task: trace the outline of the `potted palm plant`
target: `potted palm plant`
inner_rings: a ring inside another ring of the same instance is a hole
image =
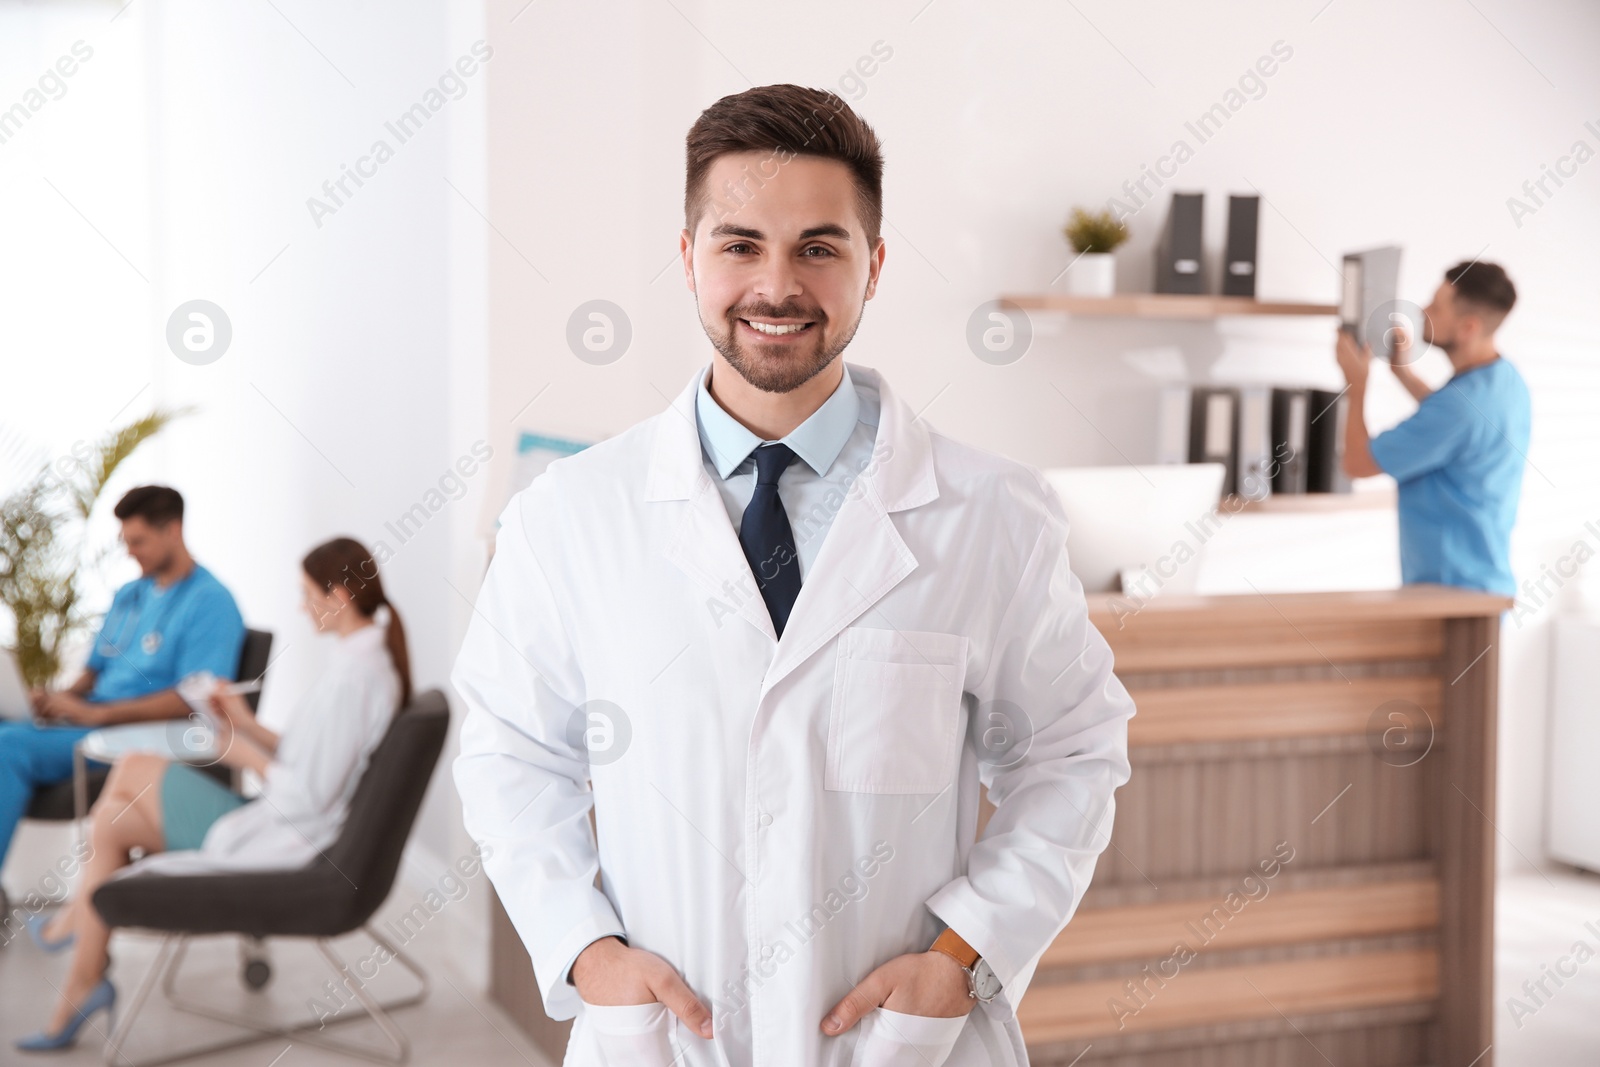
[[[23,484],[0,502],[0,601],[14,619],[14,650],[23,679],[31,687],[42,687],[54,680],[61,668],[62,653],[93,619],[82,605],[83,578],[99,568],[109,551],[107,547],[90,548],[87,535],[88,520],[106,484],[120,464],[144,442],[185,411],[158,410],[116,429],[94,444],[81,444],[55,462],[24,463]]]
[[[1076,255],[1067,272],[1067,290],[1074,295],[1106,297],[1113,295],[1115,287],[1114,249],[1127,240],[1129,228],[1108,209],[1092,213],[1080,207],[1075,209],[1063,230]]]

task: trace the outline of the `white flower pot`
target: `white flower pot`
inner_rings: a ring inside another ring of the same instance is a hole
[[[1072,295],[1080,296],[1109,297],[1115,293],[1115,264],[1114,253],[1083,253],[1072,263],[1067,273],[1067,292]]]

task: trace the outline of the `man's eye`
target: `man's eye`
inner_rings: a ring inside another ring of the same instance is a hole
[[[802,258],[826,258],[835,257],[836,253],[831,249],[825,246],[810,246],[802,251]],[[745,255],[754,251],[753,246],[745,242],[740,242],[725,248],[726,253],[737,255]],[[810,253],[820,253],[820,256],[814,256]]]

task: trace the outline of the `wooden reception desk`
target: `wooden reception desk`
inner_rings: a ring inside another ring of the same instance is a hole
[[[1128,731],[1133,777],[1117,796],[1113,834],[1077,915],[1046,954],[1019,1012],[1034,1064],[1136,1067],[1324,1067],[1328,1062],[1369,1067],[1492,1064],[1492,943],[1498,618],[1509,598],[1420,585],[1395,591],[1154,598],[1144,605],[1112,595],[1090,597],[1091,616],[1115,653],[1116,671],[1138,703]]]

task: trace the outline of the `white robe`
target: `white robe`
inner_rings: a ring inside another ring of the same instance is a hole
[[[881,406],[872,464],[844,494],[780,640],[776,635],[722,500],[703,464],[693,409],[700,369],[668,410],[574,456],[555,461],[504,509],[496,551],[452,677],[468,708],[453,769],[470,835],[493,848],[484,866],[530,954],[547,1014],[576,1020],[565,1063],[588,1067],[612,1053],[636,1067],[844,1067],[896,1063],[1000,1067],[1027,1061],[1014,1011],[1042,954],[1076,910],[1111,831],[1114,790],[1129,778],[1125,725],[1134,710],[1066,560],[1067,522],[1058,499],[1036,469],[959,443],[927,427],[872,369],[850,364],[851,377]],[[825,1010],[880,963],[928,947],[944,922],[982,953],[1005,986],[995,1001],[952,1023],[875,1010],[845,1037],[827,1038],[818,1029]],[[613,932],[666,959],[713,1012],[715,1039],[700,1039],[651,1006],[618,1010],[583,1004],[565,972],[585,944]],[[974,840],[982,790],[998,805],[982,839]]]
[[[371,753],[385,735],[399,704],[400,682],[385,644],[385,625],[377,623],[338,637],[330,665],[297,706],[282,734],[278,749],[267,769],[261,795],[214,821],[198,850],[180,850],[151,854],[118,871],[114,878],[144,873],[179,874],[298,868],[313,860],[335,840]]]

